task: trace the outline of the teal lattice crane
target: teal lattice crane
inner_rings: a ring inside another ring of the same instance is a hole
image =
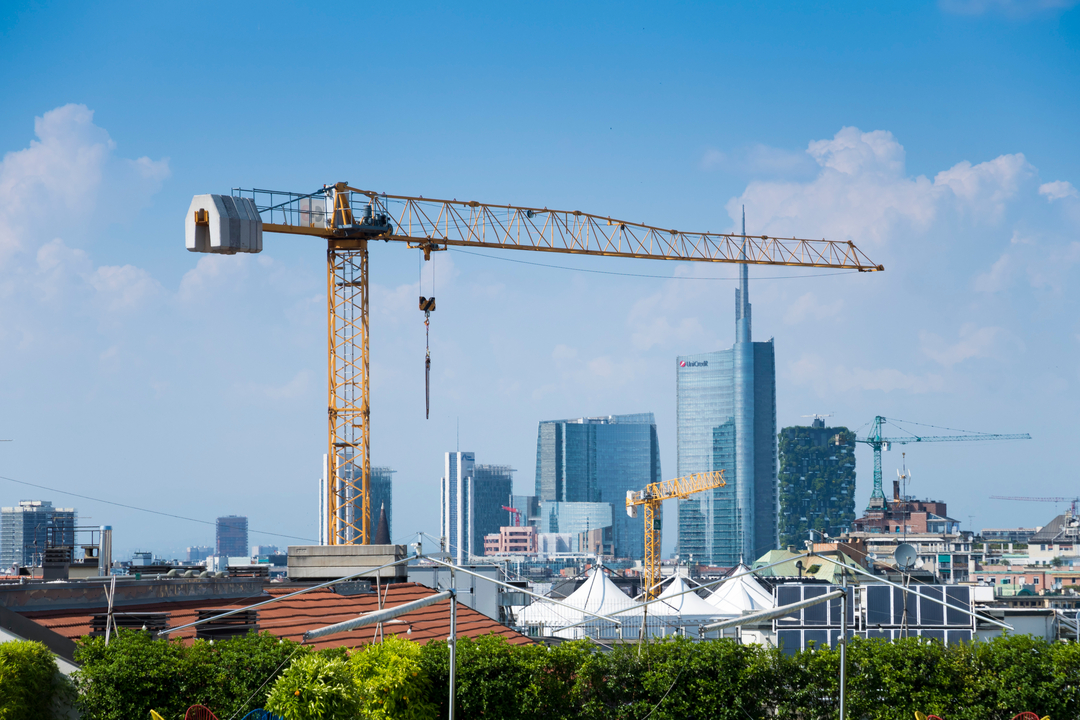
[[[953,431],[965,433],[961,435],[919,435],[898,425],[900,423],[944,430],[952,430],[948,428],[939,428],[910,421],[894,420],[890,422],[896,429],[908,434],[895,437],[884,437],[882,426],[888,423],[885,417],[876,416],[865,438],[856,438],[856,442],[867,444],[873,448],[874,456],[874,482],[873,491],[869,502],[868,509],[884,508],[886,503],[882,482],[881,452],[883,448],[887,451],[892,444],[903,444],[931,442],[1010,440],[1031,440],[1029,433],[1013,434],[996,434],[967,431]]]

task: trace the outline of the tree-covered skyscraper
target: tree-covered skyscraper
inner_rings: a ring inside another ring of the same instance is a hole
[[[844,427],[826,427],[823,419],[814,419],[812,427],[800,426],[784,428],[779,434],[779,533],[781,546],[802,546],[811,529],[834,537],[848,529],[855,518],[855,458],[854,454],[855,434]]]

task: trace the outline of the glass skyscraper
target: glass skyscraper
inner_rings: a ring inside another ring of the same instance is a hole
[[[396,471],[388,467],[373,467],[370,470],[369,486],[371,495],[369,537],[374,537],[378,524],[380,512],[380,508],[384,508],[391,537],[393,540],[392,509],[392,498],[393,475]]]
[[[510,503],[513,490],[513,475],[514,469],[507,465],[476,464],[474,472],[471,497],[471,542],[470,551],[472,555],[484,555],[484,535],[500,532],[500,528],[509,524],[509,513],[502,509]]]
[[[614,552],[617,557],[639,559],[644,556],[644,530],[641,519],[628,517],[624,508],[627,490],[639,491],[646,485],[661,479],[658,439],[653,413],[644,413],[540,422],[538,432],[536,478],[536,494],[544,514],[544,506],[550,503],[605,503],[611,506]],[[570,511],[565,505],[560,507],[559,514]]]
[[[216,541],[215,554],[219,556],[232,557],[240,557],[247,556],[249,551],[248,538],[248,517],[231,515],[216,518]]]
[[[471,556],[484,556],[484,535],[497,532],[507,523],[508,513],[501,508],[511,501],[514,470],[510,466],[476,464],[474,452],[448,452],[445,456],[444,473],[441,483],[441,502],[440,535],[446,539],[448,552],[460,563],[467,562]]]
[[[740,562],[750,563],[777,546],[777,448],[775,390],[775,358],[773,341],[752,343],[747,265],[741,265],[740,287],[736,291],[736,343],[730,350],[677,357],[677,446],[678,476],[723,469],[727,485],[722,488],[698,493],[678,504],[678,547],[681,558],[693,555],[695,561],[729,568]]]

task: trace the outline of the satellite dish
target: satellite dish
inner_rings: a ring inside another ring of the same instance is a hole
[[[915,565],[917,558],[917,551],[913,546],[907,543],[902,543],[896,549],[894,553],[894,558],[898,567],[904,570],[910,569]]]

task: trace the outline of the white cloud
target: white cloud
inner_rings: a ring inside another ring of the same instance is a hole
[[[976,277],[972,284],[975,291],[993,293],[1004,289],[1011,283],[1013,261],[1009,254],[1003,254],[991,267],[989,271]]]
[[[778,236],[826,237],[833,240],[851,240],[863,246],[885,243],[901,231],[925,232],[946,212],[999,220],[1006,202],[1016,196],[1023,183],[1035,173],[1022,154],[1005,155],[974,165],[966,160],[938,173],[932,180],[924,176],[910,177],[905,172],[905,150],[888,131],[864,132],[854,127],[844,127],[831,139],[811,141],[806,152],[820,166],[816,177],[808,182],[772,181],[752,181],[741,196],[728,201],[727,210],[733,220],[740,216],[740,206],[745,205],[755,231]]]
[[[121,266],[99,266],[87,279],[88,283],[97,291],[106,304],[107,308],[112,311],[132,309],[143,306],[148,300],[163,291],[161,285],[145,270],[129,265]]]
[[[989,355],[1002,331],[1000,327],[985,327],[979,328],[969,323],[961,327],[957,342],[949,344],[938,335],[924,331],[920,331],[920,341],[925,355],[948,369],[965,360]]]
[[[185,273],[181,280],[177,295],[182,302],[197,302],[204,298],[209,298],[219,295],[222,290],[238,285],[247,275],[248,267],[252,260],[244,255],[228,256],[222,255],[202,254],[197,262],[195,267]]]
[[[1005,202],[1017,194],[1021,182],[1034,174],[1033,169],[1022,154],[1001,155],[992,160],[974,165],[967,161],[963,161],[935,176],[934,187],[947,187],[967,208],[977,212],[988,212],[998,217],[1003,212]]]
[[[707,148],[703,154],[699,162],[700,167],[704,170],[711,170],[720,167],[726,163],[727,157],[725,153],[714,148]]]
[[[920,375],[910,374],[891,368],[866,369],[862,368],[849,368],[844,365],[829,363],[817,354],[805,354],[789,365],[789,375],[796,385],[810,386],[820,397],[856,391],[877,391],[886,392],[901,391],[910,394],[921,394],[944,391],[946,387],[944,378],[936,374]]]
[[[35,267],[29,277],[40,301],[50,303],[67,303],[85,311],[87,303],[111,313],[139,308],[164,292],[160,283],[144,270],[131,265],[94,267],[87,253],[81,249],[68,247],[62,239],[56,238],[38,248]]]
[[[0,259],[20,250],[31,249],[45,237],[52,237],[58,228],[78,227],[97,217],[99,222],[116,222],[130,217],[157,189],[170,172],[167,159],[155,161],[145,157],[132,160],[115,157],[116,146],[106,131],[93,123],[93,112],[83,105],[69,104],[50,111],[34,120],[35,138],[26,149],[6,153],[0,163]],[[110,197],[119,201],[99,213],[98,197],[107,183]]]
[[[1066,245],[1047,250],[1046,255],[1031,263],[1028,268],[1028,275],[1030,283],[1033,288],[1047,290],[1060,293],[1074,284],[1071,274],[1071,270],[1080,260],[1080,242],[1074,241]]]
[[[700,342],[712,336],[705,329],[697,314],[699,310],[711,307],[715,300],[715,289],[711,293],[704,283],[689,281],[673,280],[664,282],[660,290],[637,300],[631,307],[627,320],[634,346],[637,350],[647,351],[655,347],[673,347],[684,346],[692,342]],[[704,271],[696,267],[690,272],[699,273]]]
[[[784,323],[791,325],[795,325],[809,319],[820,321],[839,315],[843,308],[844,304],[843,300],[839,298],[830,303],[823,303],[818,300],[814,292],[809,292],[802,295],[790,304],[784,316]]]
[[[861,132],[858,128],[844,127],[831,139],[810,142],[807,151],[822,167],[831,168],[846,175],[863,174],[869,171],[876,171],[888,176],[897,176],[904,171],[905,151],[890,132],[884,131]]]
[[[1069,181],[1054,181],[1040,185],[1039,190],[1039,194],[1047,197],[1048,202],[1063,199],[1069,197],[1080,197],[1080,193]]]

